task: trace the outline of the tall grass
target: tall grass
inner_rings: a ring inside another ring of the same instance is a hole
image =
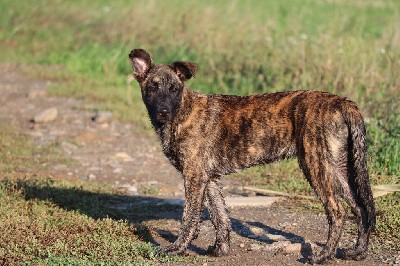
[[[5,0],[0,3],[0,60],[47,65],[59,65],[61,70],[41,73],[68,83],[52,89],[55,94],[81,97],[105,103],[107,108],[115,110],[122,117],[142,122],[145,114],[136,83],[132,94],[127,93],[126,76],[131,72],[126,56],[132,48],[140,47],[149,50],[156,62],[169,63],[175,60],[191,60],[199,63],[199,73],[189,85],[198,91],[206,93],[244,94],[270,92],[285,90],[312,89],[327,91],[351,98],[359,104],[367,120],[374,171],[378,173],[398,174],[400,165],[398,153],[399,145],[398,125],[400,95],[400,3],[394,0],[380,1],[350,1],[332,0],[328,1],[308,0],[285,2],[277,0],[263,1],[154,1],[39,1],[26,2]],[[383,112],[392,114],[390,119],[381,115]],[[391,100],[394,104],[383,104]]]

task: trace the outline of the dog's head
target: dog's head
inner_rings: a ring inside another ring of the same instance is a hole
[[[153,125],[160,126],[171,121],[175,116],[179,109],[181,103],[184,86],[184,82],[194,76],[197,68],[196,64],[189,62],[184,62],[180,61],[167,65],[162,64],[158,65],[154,64],[150,56],[145,50],[139,49],[131,50],[129,57],[133,70],[133,75],[140,85],[142,94],[142,98],[148,110]]]

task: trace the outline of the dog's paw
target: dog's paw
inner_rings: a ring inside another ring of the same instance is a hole
[[[220,244],[216,244],[213,246],[209,246],[207,253],[216,257],[220,257],[228,254],[230,249],[230,247],[228,243],[218,243]]]
[[[365,250],[359,249],[348,249],[344,251],[344,259],[349,260],[358,260],[356,261],[364,260],[367,256],[367,252]]]
[[[160,256],[161,255],[167,255],[171,256],[180,255],[188,255],[186,248],[182,247],[179,246],[174,244],[170,244],[170,245],[162,247],[158,247],[156,250],[156,255]]]
[[[317,254],[313,254],[311,255],[307,258],[310,264],[322,264],[333,258],[333,255],[323,251],[321,253]]]

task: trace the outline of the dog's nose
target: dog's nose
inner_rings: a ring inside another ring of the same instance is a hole
[[[161,109],[163,110],[159,111],[159,115],[164,116],[162,117],[167,117],[169,115],[169,111],[166,109]]]

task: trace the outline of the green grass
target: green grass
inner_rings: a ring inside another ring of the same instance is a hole
[[[29,160],[37,154],[47,155],[46,161],[61,159],[53,150],[39,149],[27,138],[8,126],[0,125],[0,159],[2,163],[0,169],[0,230],[2,234],[2,240],[0,244],[0,264],[11,265],[52,264],[95,265],[150,265],[177,261],[190,262],[197,261],[197,257],[186,258],[182,257],[155,257],[155,246],[150,244],[151,236],[146,230],[146,222],[154,220],[154,214],[159,212],[177,210],[173,206],[150,203],[145,206],[134,203],[145,199],[140,197],[131,197],[120,194],[117,190],[108,185],[61,179],[51,178],[46,172],[42,165],[41,160]],[[116,208],[112,206],[122,206],[127,204],[134,204],[129,208]],[[29,165],[24,164],[30,161]]]

